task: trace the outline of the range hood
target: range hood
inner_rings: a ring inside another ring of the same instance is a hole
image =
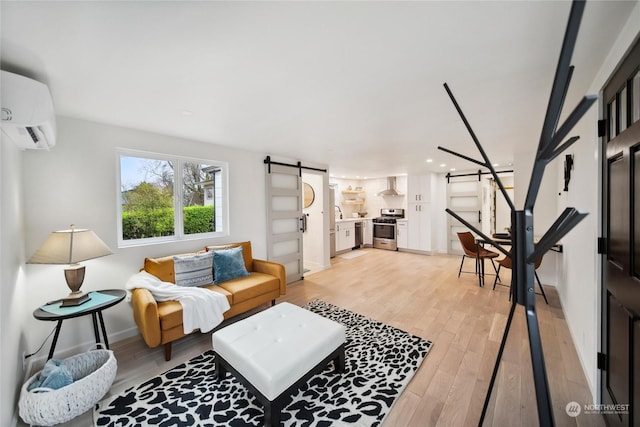
[[[398,193],[396,189],[396,177],[388,177],[387,180],[387,189],[386,189],[382,191],[377,194],[379,196],[402,196],[402,194]]]

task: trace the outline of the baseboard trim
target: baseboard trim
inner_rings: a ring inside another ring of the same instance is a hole
[[[431,251],[426,251],[413,249],[403,248],[398,248],[398,251],[403,252],[413,253],[417,254],[426,255],[431,255],[434,253]]]

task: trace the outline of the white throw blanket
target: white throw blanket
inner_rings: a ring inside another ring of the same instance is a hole
[[[227,298],[223,295],[214,291],[197,287],[185,287],[162,281],[144,270],[130,277],[126,285],[127,290],[143,288],[151,292],[156,301],[168,301],[173,300],[181,303],[183,310],[183,326],[185,335],[199,328],[201,332],[208,332],[223,321],[223,313],[230,308]]]

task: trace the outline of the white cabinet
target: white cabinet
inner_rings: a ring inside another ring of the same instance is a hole
[[[397,229],[396,233],[397,239],[397,245],[398,249],[408,249],[408,227],[407,220],[398,220],[396,226],[397,224]]]
[[[408,189],[407,210],[406,215],[408,219],[407,232],[407,248],[411,250],[422,251],[427,252],[431,250],[431,175],[410,175],[408,178]]]
[[[408,197],[407,201],[409,204],[414,203],[426,203],[430,202],[431,192],[431,175],[410,175],[408,178]]]
[[[345,222],[336,224],[336,251],[341,251],[353,248],[355,245],[355,223],[351,221]]]
[[[371,219],[368,219],[363,221],[363,245],[368,246],[372,246],[373,242],[373,223]]]
[[[407,248],[411,250],[424,251],[431,251],[431,203],[410,203],[408,206],[408,213],[407,211],[408,223],[407,227],[408,235]]]

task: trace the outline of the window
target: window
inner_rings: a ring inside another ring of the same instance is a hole
[[[617,135],[617,102],[616,104],[617,97],[614,97],[612,101],[608,105],[609,129],[609,140],[614,139]]]
[[[631,100],[632,106],[632,124],[640,120],[640,70],[635,75],[632,80],[632,102]]]
[[[190,159],[172,156],[121,150],[118,157],[119,185],[118,221],[119,246],[126,246],[177,240],[210,237],[226,235],[228,230],[226,213],[227,205],[226,185],[227,167],[225,163],[215,161]]]

